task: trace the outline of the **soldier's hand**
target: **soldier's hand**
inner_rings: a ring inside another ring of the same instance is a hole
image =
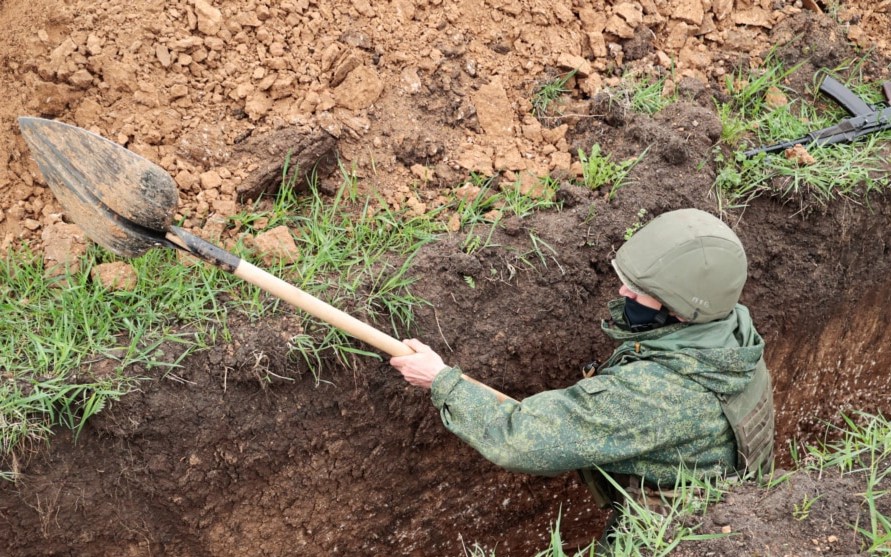
[[[447,367],[439,355],[428,346],[416,339],[409,339],[402,342],[414,350],[415,354],[391,357],[390,364],[399,371],[410,384],[429,389],[436,376]]]

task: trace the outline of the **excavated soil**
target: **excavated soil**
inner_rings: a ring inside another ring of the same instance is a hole
[[[847,1],[840,6],[718,0],[627,3],[513,0],[282,1],[118,3],[0,0],[6,31],[0,39],[3,81],[0,184],[1,249],[28,244],[60,260],[58,245],[79,245],[36,170],[14,120],[23,114],[57,118],[95,131],[154,161],[174,176],[180,191],[179,221],[200,235],[262,193],[273,193],[288,151],[304,172],[314,167],[327,191],[340,181],[340,166],[356,174],[363,191],[379,193],[386,204],[419,212],[436,209],[471,171],[498,175],[507,182],[549,173],[561,180],[562,210],[507,221],[491,238],[492,247],[466,254],[462,230],[424,249],[412,266],[416,294],[425,299],[413,332],[471,375],[517,398],[573,383],[586,363],[606,357],[612,348],[597,326],[618,285],[609,265],[610,255],[639,217],[689,205],[717,213],[712,150],[722,129],[712,99],[723,94],[723,78],[737,66],[758,61],[772,44],[786,63],[804,62],[788,84],[805,96],[816,69],[836,66],[858,53],[852,44],[875,47],[875,61],[863,68],[866,80],[886,80],[888,2]],[[288,312],[256,322],[230,315],[231,342],[185,358],[174,375],[135,366],[127,372],[150,379],[91,421],[76,443],[66,431],[22,460],[20,480],[0,486],[0,546],[3,555],[462,555],[475,544],[506,555],[530,555],[547,546],[549,527],[559,518],[568,547],[583,546],[599,534],[604,518],[573,474],[544,478],[502,472],[445,432],[425,393],[404,383],[386,363],[359,358],[353,371],[327,361],[320,382],[286,347],[296,322]],[[774,376],[780,461],[788,465],[788,444],[822,439],[826,421],[838,423],[840,413],[891,411],[888,252],[891,210],[888,196],[876,193],[822,205],[767,196],[723,215],[747,245],[751,274],[744,296],[768,345],[767,360]],[[801,477],[769,496],[742,490],[710,515],[704,529],[740,532],[728,546],[685,547],[683,555],[858,555],[862,549],[848,527],[862,510],[851,480]],[[619,160],[651,149],[614,200],[568,184],[576,151],[595,143]],[[670,83],[682,100],[651,118],[627,111],[603,89],[631,69],[663,75],[676,62]],[[540,121],[529,114],[534,86],[572,67],[581,67],[562,112]],[[789,520],[791,503],[813,493],[825,493],[807,521]]]

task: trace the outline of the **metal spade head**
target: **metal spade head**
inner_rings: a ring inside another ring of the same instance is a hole
[[[162,168],[119,145],[84,129],[50,120],[22,116],[17,121],[43,176],[70,219],[82,228],[88,237],[116,254],[127,257],[135,257],[154,247],[165,244],[164,236],[174,217],[178,201],[178,192],[174,181]]]

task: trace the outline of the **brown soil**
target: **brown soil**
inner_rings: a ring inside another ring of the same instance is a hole
[[[177,181],[185,227],[197,230],[238,210],[244,200],[272,190],[286,153],[293,150],[305,169],[317,162],[325,185],[336,184],[335,155],[392,206],[431,211],[472,170],[512,179],[535,174],[572,175],[572,154],[596,142],[618,159],[652,149],[614,201],[567,184],[560,190],[564,211],[511,220],[492,237],[496,247],[465,254],[460,232],[424,250],[415,263],[416,293],[432,303],[419,309],[415,334],[431,343],[448,360],[515,398],[573,383],[584,363],[607,356],[612,348],[596,326],[617,285],[608,261],[642,208],[650,215],[689,205],[714,212],[712,149],[721,130],[711,97],[722,95],[723,76],[780,43],[783,60],[805,62],[789,84],[803,93],[816,69],[835,66],[856,53],[847,41],[876,47],[878,61],[865,69],[867,80],[886,79],[888,2],[847,1],[834,19],[789,5],[728,0],[631,3],[505,0],[283,1],[200,2],[137,3],[0,0],[6,31],[0,40],[3,80],[0,186],[0,248],[28,243],[52,252],[63,217],[32,163],[14,120],[24,114],[53,117],[99,132],[163,166]],[[563,539],[582,546],[599,533],[603,518],[573,474],[548,479],[507,473],[488,463],[444,431],[424,392],[407,386],[387,365],[365,357],[352,372],[330,361],[318,386],[304,365],[287,357],[286,341],[295,322],[286,314],[249,324],[234,317],[232,342],[187,358],[175,376],[136,367],[130,373],[154,378],[92,420],[76,444],[64,431],[25,465],[18,483],[0,486],[0,547],[5,555],[460,555],[475,542],[505,555],[529,555],[546,546],[549,526],[562,514]],[[824,423],[850,411],[889,412],[889,326],[883,306],[891,293],[886,239],[891,231],[891,204],[883,195],[813,207],[764,198],[726,215],[750,253],[751,278],[743,296],[768,344],[778,412],[778,448],[821,437]],[[849,484],[812,484],[805,478],[787,484],[794,493],[758,499],[741,491],[705,528],[731,527],[742,534],[733,547],[688,549],[686,555],[850,555],[861,551],[845,526],[859,509]],[[663,74],[673,58],[681,102],[651,118],[619,110],[600,90],[634,68]],[[591,66],[573,82],[573,102],[543,124],[528,114],[534,85],[583,61]],[[781,523],[796,496],[827,492],[810,520]],[[529,267],[530,232],[554,249]]]
[[[707,534],[732,533],[713,540],[684,544],[672,555],[676,557],[735,556],[773,555],[782,556],[849,556],[882,555],[887,552],[887,545],[880,551],[867,551],[863,538],[856,533],[854,525],[869,530],[870,526],[862,494],[867,481],[861,473],[842,477],[835,471],[824,474],[812,473],[796,473],[778,487],[768,490],[757,488],[754,483],[743,484],[735,488],[725,500],[706,514],[697,532]],[[891,503],[881,498],[877,499],[879,509],[886,517],[891,511]],[[888,489],[887,479],[881,489]]]

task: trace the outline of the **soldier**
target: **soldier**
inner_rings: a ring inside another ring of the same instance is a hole
[[[621,282],[620,298],[608,304],[611,317],[600,324],[605,334],[620,343],[609,359],[571,387],[542,392],[520,401],[500,401],[486,388],[461,379],[461,369],[447,366],[431,348],[415,339],[403,341],[417,353],[393,358],[389,361],[412,384],[429,389],[445,427],[497,465],[510,470],[547,476],[578,469],[602,505],[610,504],[612,488],[593,466],[609,474],[619,485],[673,489],[681,466],[707,477],[752,471],[770,465],[773,453],[774,417],[770,379],[763,357],[764,343],[753,325],[748,309],[737,302],[747,277],[747,261],[741,241],[720,219],[698,209],[683,209],[662,214],[641,229],[618,250],[612,264]]]

